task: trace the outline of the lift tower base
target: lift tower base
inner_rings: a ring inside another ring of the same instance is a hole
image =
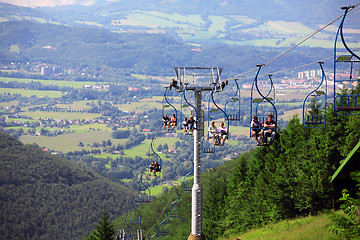
[[[189,238],[187,239],[190,240],[205,240],[205,238],[202,234],[200,237],[195,236],[194,234],[190,234]]]

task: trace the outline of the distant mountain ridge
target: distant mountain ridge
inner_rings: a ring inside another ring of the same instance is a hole
[[[15,1],[11,0],[3,0],[1,1],[23,6],[39,7],[38,10],[44,10],[48,11],[52,14],[59,14],[63,16],[87,19],[100,19],[109,14],[113,15],[120,14],[120,15],[133,10],[152,11],[157,11],[172,14],[176,13],[186,15],[197,14],[205,17],[211,15],[217,15],[221,16],[228,15],[232,15],[247,16],[251,18],[258,19],[260,22],[265,20],[282,21],[296,21],[308,25],[313,26],[317,24],[324,24],[331,20],[342,13],[341,6],[346,5],[354,5],[359,2],[355,0],[349,0],[340,2],[335,0],[314,1],[308,0],[296,0],[292,1],[278,0],[262,0],[258,1],[246,0],[239,1],[233,0],[158,0],[151,1],[143,0],[135,0],[131,1],[121,0],[80,0],[68,1],[48,0],[32,1],[30,4],[29,1],[19,0]]]
[[[127,209],[128,202],[134,193],[124,186],[110,181],[91,170],[80,166],[67,160],[59,158],[31,145],[24,145],[7,134],[0,132],[0,212],[0,233],[1,239],[78,239],[88,235],[98,221],[102,211],[106,208],[112,218],[124,213]]]
[[[134,72],[148,75],[163,76],[173,74],[173,67],[182,65],[193,66],[204,66],[208,65],[231,66],[231,69],[226,71],[230,76],[247,71],[260,63],[264,63],[277,56],[284,47],[288,47],[305,37],[315,29],[296,22],[274,21],[267,19],[262,24],[260,17],[253,18],[240,11],[234,16],[235,8],[229,8],[230,4],[240,7],[240,3],[228,1],[227,8],[222,9],[225,3],[213,0],[208,4],[217,3],[219,7],[216,12],[207,6],[195,15],[197,6],[204,1],[194,1],[194,5],[185,12],[188,1],[184,1],[182,5],[175,1],[154,1],[147,3],[141,0],[133,0],[131,5],[121,1],[115,2],[100,1],[91,6],[73,5],[50,8],[23,8],[0,3],[0,12],[3,20],[0,24],[0,61],[6,64],[13,62],[35,62],[56,63],[64,67],[89,67],[93,70],[111,68],[105,72],[113,77],[118,70],[128,76]],[[333,25],[331,30],[321,32],[322,36],[318,35],[302,44],[305,48],[286,55],[278,61],[272,72],[282,68],[287,68],[312,62],[331,56],[333,41],[337,27]],[[358,47],[359,33],[353,32],[347,39],[353,48]],[[358,17],[360,11],[355,11],[346,22],[346,27],[351,27],[350,23]],[[276,48],[279,50],[263,56],[270,48]],[[331,13],[325,13],[326,17],[333,19]],[[333,10],[338,12],[337,17],[342,11],[334,7]],[[169,8],[165,10],[164,3],[169,3]],[[315,51],[307,46],[321,48]],[[305,0],[304,7],[309,2]],[[52,48],[43,48],[48,45]],[[233,64],[238,61],[242,64]],[[210,9],[207,13],[204,9]],[[13,49],[19,49],[15,53]]]

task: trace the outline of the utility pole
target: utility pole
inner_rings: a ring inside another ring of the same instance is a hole
[[[170,90],[172,86],[179,91],[194,91],[195,105],[193,107],[196,114],[196,128],[193,133],[194,143],[194,182],[192,190],[192,218],[191,233],[188,240],[205,240],[202,230],[202,225],[203,221],[202,216],[202,196],[201,173],[201,141],[204,135],[204,114],[202,108],[202,92],[206,91],[211,92],[215,86],[216,92],[222,91],[225,86],[223,82],[220,82],[220,76],[223,68],[212,68],[190,67],[174,67],[177,79],[173,79],[170,85]]]

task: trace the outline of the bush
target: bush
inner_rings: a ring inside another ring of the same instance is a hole
[[[330,215],[333,221],[333,225],[329,228],[342,238],[346,239],[360,239],[360,217],[359,213],[360,205],[360,200],[350,197],[350,195],[345,188],[342,192],[342,197],[339,199],[344,203],[341,205],[342,213],[333,213]],[[360,190],[360,172],[356,172],[351,174],[352,178],[358,182],[358,190]],[[360,196],[360,191],[358,191],[358,195]]]

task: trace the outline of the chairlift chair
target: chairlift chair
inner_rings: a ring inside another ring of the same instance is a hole
[[[258,77],[261,69],[263,65],[257,65],[258,69],[251,88],[251,96],[250,101],[251,99],[250,112],[250,132],[249,134],[251,138],[251,131],[254,130],[258,130],[251,127],[251,123],[253,115],[257,115],[259,120],[259,122],[263,123],[267,120],[267,116],[270,112],[273,116],[273,121],[275,122],[275,126],[276,126],[274,130],[276,133],[277,123],[277,111],[274,103],[275,101],[275,89],[272,78],[272,75],[268,74],[268,78],[270,82],[270,87],[267,93],[266,94],[262,93],[258,86]],[[257,97],[255,97],[255,92],[257,93]],[[270,94],[274,95],[271,98]],[[259,110],[262,109],[261,111]],[[262,129],[265,130],[267,129]],[[263,133],[264,135],[264,130]]]
[[[174,129],[175,130],[177,126],[179,121],[178,116],[177,110],[173,104],[172,105],[168,99],[168,95],[169,87],[165,87],[165,91],[163,96],[162,107],[162,118],[163,116],[164,118],[166,113],[170,121],[168,122],[169,126],[167,126],[170,131],[171,126],[170,126],[172,115],[174,114],[177,121],[176,121]],[[170,109],[172,110],[167,110]]]
[[[353,6],[347,6],[340,9],[345,10],[344,14],[337,31],[334,43],[334,82],[333,89],[334,93],[333,100],[334,112],[340,115],[360,115],[360,94],[354,93],[352,87],[353,83],[359,84],[360,79],[353,78],[354,65],[360,66],[360,57],[353,51],[349,48],[345,40],[343,32],[343,27],[347,13],[355,7]],[[337,74],[337,70],[340,64],[343,66],[349,65],[350,68],[348,78],[342,78]],[[339,34],[341,39],[342,45],[347,51],[347,53],[343,55],[337,57],[337,45]],[[344,81],[351,83],[351,89],[348,89],[348,91],[343,91],[339,93],[337,89],[337,84],[342,84],[345,86]]]
[[[325,128],[326,122],[327,97],[327,82],[324,70],[322,66],[323,62],[319,62],[322,74],[322,78],[318,86],[307,95],[304,100],[303,105],[303,123],[304,127],[311,128]],[[323,86],[323,90],[319,89]],[[308,110],[310,106],[312,110]],[[309,99],[311,100],[309,105]]]
[[[241,110],[241,105],[240,98],[241,100],[240,90],[239,83],[238,85],[237,79],[235,79],[236,89],[235,93],[227,99],[226,103],[225,104],[224,110],[226,113],[230,122],[235,121],[240,121],[241,119],[241,115],[240,108]]]
[[[150,188],[143,183],[142,178],[143,173],[142,172],[140,176],[139,193],[139,202],[142,203],[149,203],[151,200],[151,195]]]
[[[169,208],[169,215],[170,219],[173,218],[180,218],[180,195],[178,191],[179,190],[176,190],[177,194],[177,199],[172,203],[171,204]]]
[[[191,161],[192,163],[192,167],[190,171],[191,172],[188,172],[185,176],[183,180],[183,188],[184,192],[191,192],[192,190],[192,188],[191,177],[190,177],[194,170],[194,165],[193,161]]]
[[[136,208],[134,202],[134,197],[131,202],[130,215],[130,224],[141,224],[141,215],[140,211]]]

